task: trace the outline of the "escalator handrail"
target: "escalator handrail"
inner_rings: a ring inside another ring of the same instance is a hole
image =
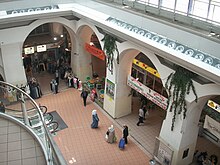
[[[30,96],[25,92],[19,88],[11,84],[6,82],[0,81],[0,86],[8,86],[14,89],[15,89],[23,94],[29,99],[30,99],[30,100],[36,108],[36,109],[39,114],[41,121],[43,121],[42,123],[45,131],[45,135],[46,135],[49,141],[50,142],[54,152],[55,152],[57,159],[58,157],[59,164],[66,165],[64,164],[68,164],[67,163],[57,146],[52,137],[52,136],[48,130],[46,125],[44,121],[44,118],[39,106],[31,96]],[[48,158],[47,160],[48,162],[46,163],[51,164],[51,160],[49,158],[49,155],[45,155],[45,158]],[[48,153],[46,154],[51,154],[49,153]]]

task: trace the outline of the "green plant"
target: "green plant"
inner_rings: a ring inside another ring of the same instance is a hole
[[[116,42],[116,38],[111,36],[112,35],[107,34],[106,33],[104,37],[101,41],[105,42],[104,43],[104,45],[103,50],[105,51],[107,58],[107,66],[109,70],[111,73],[112,75],[113,73],[113,66],[114,54],[115,50],[117,54],[117,64],[119,64],[119,54]]]
[[[197,75],[188,70],[177,65],[176,64],[176,68],[175,73],[171,73],[168,77],[168,78],[165,84],[165,88],[168,89],[168,94],[167,109],[168,109],[170,105],[170,112],[174,111],[172,122],[171,130],[173,131],[174,127],[175,119],[176,121],[176,116],[177,114],[181,114],[183,111],[183,117],[185,120],[187,110],[185,96],[188,95],[188,93],[189,95],[191,88],[196,98],[195,99],[196,103],[198,98],[196,93],[195,88],[193,84],[192,78],[196,76]],[[171,94],[171,88],[172,90],[173,88],[173,93]],[[171,101],[171,95],[172,95],[173,96]],[[168,85],[169,83],[169,87]]]

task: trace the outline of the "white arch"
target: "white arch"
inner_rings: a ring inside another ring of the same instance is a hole
[[[166,79],[173,70],[167,67],[162,64],[161,64],[159,60],[155,54],[155,53],[148,49],[141,47],[135,45],[131,43],[126,41],[119,45],[118,47],[121,53],[120,54],[120,60],[122,63],[126,61],[132,64],[132,61],[138,53],[141,52],[147,56],[151,61],[156,68],[156,69],[160,75],[161,79],[164,85],[166,81]],[[129,52],[129,56],[128,58],[127,52],[131,50],[137,50],[138,52],[137,54],[130,54]],[[122,67],[120,64],[120,68]]]
[[[103,48],[103,42],[101,41],[104,36],[103,34],[99,32],[97,28],[92,24],[87,23],[89,22],[85,22],[81,20],[77,22],[76,33],[78,35],[79,35],[84,27],[87,26],[95,33],[97,37],[102,48]]]
[[[31,32],[33,30],[39,26],[44,24],[47,23],[55,23],[53,22],[59,23],[67,27],[73,31],[75,32],[76,30],[75,31],[75,26],[74,22],[61,17],[57,17],[59,18],[45,19],[37,20],[35,21],[25,28],[25,30],[23,30],[23,36],[22,41],[24,42],[25,40]]]

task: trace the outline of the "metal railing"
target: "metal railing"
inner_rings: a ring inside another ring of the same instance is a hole
[[[49,131],[42,112],[39,105],[23,90],[11,84],[4,82],[0,81],[0,100],[1,102],[0,107],[0,111],[22,122],[24,126],[29,128],[38,136],[40,140],[43,145],[43,151],[46,151],[44,156],[47,160],[47,165],[65,165],[67,164],[58,147],[53,139],[53,138],[50,131]],[[50,125],[48,126],[50,126],[54,123],[50,123]],[[52,125],[52,129],[56,129],[53,127]]]
[[[205,30],[211,33],[211,32],[215,32],[215,36],[212,36],[219,39],[220,29],[219,31],[220,21],[213,18],[208,17],[203,17],[197,14],[198,15],[194,14],[190,9],[190,13],[188,10],[184,12],[184,11],[179,10],[174,6],[170,8],[161,5],[158,0],[158,4],[155,3],[155,4],[150,1],[140,0],[97,0],[95,1],[102,2],[107,2],[112,3],[112,2],[120,4],[124,6],[128,6],[132,9],[135,9],[135,11],[143,11],[146,13],[152,14],[158,16],[158,17],[162,17],[176,23],[179,22],[191,27],[198,28]],[[216,5],[213,6],[215,7],[220,7],[220,4]]]

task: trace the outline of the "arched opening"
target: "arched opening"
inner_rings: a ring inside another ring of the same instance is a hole
[[[207,160],[212,161],[214,165],[219,163],[220,155],[220,143],[219,145],[220,134],[219,130],[220,126],[220,96],[213,96],[212,98],[207,101],[202,110],[200,117],[198,127],[199,125],[199,130],[196,148],[194,160],[196,162],[200,161],[202,156],[202,153],[207,153]],[[200,145],[203,144],[205,145]]]
[[[33,85],[33,83],[37,83],[38,85],[34,84],[34,88],[37,86],[38,89],[29,91],[36,91],[32,95],[33,98],[39,98],[42,94],[46,94],[51,92],[50,83],[52,79],[56,79],[57,75],[60,77],[58,82],[59,89],[63,89],[67,87],[66,83],[65,72],[71,70],[70,64],[71,60],[71,46],[72,46],[69,33],[63,24],[57,23],[45,23],[32,30],[24,42],[23,47],[23,55],[22,55],[24,67],[29,86]]]
[[[100,41],[101,40],[98,32],[96,28],[92,29],[91,27],[84,25],[79,28],[78,33],[79,39],[81,43],[82,46],[80,52],[81,50],[79,57],[81,62],[82,61],[83,61],[82,66],[83,66],[80,71],[83,87],[85,89],[90,93],[91,100],[95,102],[100,106],[103,107],[104,97],[105,82],[106,72],[106,67],[105,54],[103,50],[102,49]]]
[[[135,139],[141,143],[144,148],[152,154],[153,154],[156,137],[159,137],[160,132],[163,120],[166,116],[166,101],[167,95],[166,91],[163,86],[163,84],[157,69],[155,68],[159,67],[157,62],[158,60],[156,56],[150,52],[143,50],[142,52],[134,49],[128,49],[122,53],[124,53],[120,64],[125,66],[119,69],[125,71],[121,74],[125,74],[126,69],[126,75],[122,78],[120,76],[120,81],[126,84],[120,87],[124,90],[122,92],[127,90],[128,92],[124,92],[125,97],[124,95],[123,99],[125,100],[127,99],[126,103],[131,105],[126,105],[122,104],[120,110],[121,112],[124,108],[122,106],[129,108],[131,107],[131,113],[115,120],[121,125],[126,124],[131,129],[133,134],[138,134],[139,131],[141,131],[142,136],[135,136]],[[136,126],[139,120],[139,110],[144,103],[148,111],[149,115],[145,114],[146,121],[144,119],[144,124],[140,124],[140,126]],[[121,79],[126,79],[125,81]],[[131,100],[129,103],[129,98]]]

